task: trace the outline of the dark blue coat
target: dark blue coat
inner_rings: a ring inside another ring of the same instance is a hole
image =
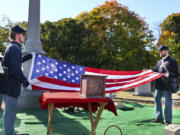
[[[22,71],[21,67],[22,65],[22,60],[21,45],[18,43],[14,41],[12,41],[10,45],[7,47],[2,63],[2,65],[9,68],[9,79],[7,80],[1,80],[0,83],[0,93],[2,93],[16,98],[20,95],[21,85],[22,84],[28,83],[28,82]]]
[[[177,78],[179,75],[178,70],[178,66],[175,60],[169,56],[164,60],[164,64],[169,72],[169,77],[167,78],[163,76],[162,77],[155,80],[155,88],[159,90],[168,90],[167,81],[168,78]],[[163,59],[159,60],[155,68],[154,67],[154,71],[159,73],[163,73],[167,72],[165,68],[162,65],[162,60]]]

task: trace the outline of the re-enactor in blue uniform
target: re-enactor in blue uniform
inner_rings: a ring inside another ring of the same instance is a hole
[[[159,60],[155,68],[154,69],[155,72],[162,73],[166,73],[164,77],[163,75],[162,77],[155,80],[155,94],[156,112],[156,119],[152,121],[155,122],[157,122],[164,123],[164,121],[162,109],[162,105],[161,100],[163,96],[165,100],[165,108],[164,113],[165,119],[165,124],[168,125],[172,123],[172,91],[170,90],[168,85],[167,82],[169,78],[176,78],[179,76],[178,71],[178,66],[175,60],[169,56],[169,49],[167,46],[163,45],[159,47],[159,52],[162,59]]]
[[[7,67],[8,67],[8,71],[9,77],[5,79],[1,79],[0,82],[0,98],[4,100],[5,106],[3,117],[3,134],[6,135],[15,135],[14,130],[14,124],[16,116],[18,105],[18,96],[20,96],[21,85],[22,83],[24,87],[27,87],[29,84],[28,80],[27,80],[22,71],[22,67],[21,69],[23,59],[22,58],[21,48],[21,44],[25,42],[25,30],[18,26],[14,26],[11,30],[10,35],[11,40],[12,40],[10,44],[7,48],[2,62],[2,66]]]

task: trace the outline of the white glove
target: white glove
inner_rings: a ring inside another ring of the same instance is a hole
[[[32,87],[30,83],[25,89],[28,90],[32,90]]]
[[[169,73],[167,73],[164,75],[167,79],[169,77]]]

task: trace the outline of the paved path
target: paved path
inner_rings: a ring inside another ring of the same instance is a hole
[[[127,92],[123,91],[125,92],[120,92],[116,93],[113,100],[118,102],[119,101],[121,100],[126,101],[131,101],[143,103],[150,104],[154,104],[154,97],[137,96],[133,96],[133,93],[131,92]],[[173,94],[173,107],[180,108],[180,93],[175,93],[177,94]],[[164,100],[162,100],[163,105],[164,104]]]

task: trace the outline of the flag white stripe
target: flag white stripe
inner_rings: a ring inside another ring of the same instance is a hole
[[[85,74],[103,76],[107,76],[107,78],[106,78],[108,82],[106,83],[106,87],[105,91],[108,92],[113,91],[124,90],[132,88],[137,87],[144,84],[149,82],[149,81],[154,79],[156,78],[161,74],[157,73],[156,73],[151,70],[147,70],[139,73],[134,74],[134,72],[133,71],[132,74],[124,75],[119,74],[117,75],[111,74],[107,74],[97,73],[89,71],[85,71]],[[33,54],[32,63],[30,70],[28,79],[34,88],[39,87],[39,89],[48,90],[59,90],[59,91],[63,90],[72,91],[70,90],[76,91],[80,91],[79,85],[72,86],[70,85],[65,83],[59,84],[55,81],[54,83],[50,81],[48,82],[44,82],[43,80],[35,78],[31,80],[32,73],[34,68],[37,68],[33,66],[37,66],[39,65],[34,65],[36,58],[37,57],[36,54]],[[121,85],[122,83],[122,87],[117,85]],[[42,55],[38,56],[39,57]],[[49,80],[44,80],[47,81]],[[112,81],[114,80],[115,82]],[[125,71],[127,72],[129,71]],[[119,73],[121,73],[120,71]],[[46,77],[45,75],[44,77]],[[130,73],[132,72],[129,72]],[[111,86],[112,85],[114,86]],[[78,87],[75,87],[76,86]]]
[[[128,79],[129,78],[141,76],[145,74],[150,73],[152,72],[153,74],[152,70],[147,70],[149,71],[145,71],[141,73],[132,75],[112,75],[104,74],[89,72],[85,72],[85,74],[90,75],[95,75],[104,76],[108,76],[107,79]]]
[[[140,78],[135,78],[137,79],[134,79],[126,81],[114,82],[106,82],[106,84],[118,84],[125,83],[132,82]],[[158,73],[152,72],[154,73],[147,75],[150,76],[151,76],[155,74],[160,75]]]
[[[115,82],[106,82],[106,84],[118,84],[131,82],[137,80],[135,79],[127,81]]]
[[[33,79],[32,81],[31,79],[31,83],[35,86],[43,88],[47,89],[46,88],[51,89],[58,90],[56,89],[67,90],[71,90],[80,91],[80,88],[73,87],[61,86],[45,82],[43,82],[37,79]],[[104,91],[117,90],[127,88],[132,86],[137,85],[141,83],[145,82],[159,75],[158,73],[155,74],[150,76],[142,80],[140,80],[136,82],[129,84],[121,86],[117,86],[104,89],[106,90]]]
[[[33,81],[32,79],[30,83],[34,85],[35,86],[40,87],[46,89],[50,89],[59,90],[57,89],[66,90],[71,90],[80,91],[80,88],[72,87],[62,86],[58,85],[45,82],[43,82],[37,79],[33,79]]]
[[[34,56],[37,54],[33,53],[32,52],[32,57],[33,55],[32,60],[30,70],[28,77],[28,80],[30,83],[32,74],[34,67],[34,62],[36,57]]]
[[[125,88],[130,87],[134,85],[138,85],[137,84],[145,82],[159,75],[160,74],[157,74],[150,76],[144,79],[130,84],[121,86],[117,86],[104,89],[107,91],[112,90],[116,90]]]

